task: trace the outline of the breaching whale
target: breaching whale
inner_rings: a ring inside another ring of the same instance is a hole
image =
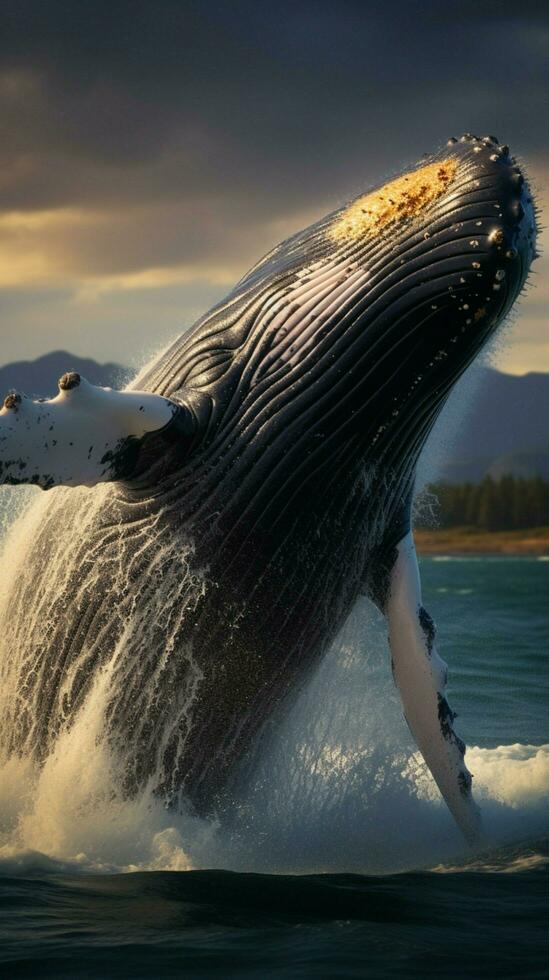
[[[279,245],[254,267],[218,305],[170,347],[123,393],[93,386],[72,371],[62,377],[56,398],[37,401],[12,391],[0,413],[0,481],[9,484],[34,484],[51,492],[30,548],[12,576],[8,605],[11,628],[1,677],[11,693],[2,706],[3,752],[45,758],[59,734],[71,727],[95,684],[105,685],[105,729],[111,747],[122,759],[124,791],[130,795],[146,784],[174,805],[183,801],[201,815],[217,810],[250,772],[264,735],[305,682],[361,593],[370,596],[387,617],[393,674],[411,732],[447,804],[466,837],[474,840],[480,827],[461,741],[445,694],[446,666],[436,652],[434,623],[423,606],[410,517],[417,458],[452,387],[504,318],[523,286],[535,251],[535,215],[531,195],[520,167],[496,138],[466,135]]]

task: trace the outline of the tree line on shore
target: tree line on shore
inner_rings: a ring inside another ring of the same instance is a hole
[[[487,475],[480,483],[468,483],[455,484],[443,483],[430,485],[420,501],[415,526],[425,527],[437,524],[443,527],[472,526],[491,531],[549,526],[549,482],[540,477],[524,478],[508,475],[496,480]]]

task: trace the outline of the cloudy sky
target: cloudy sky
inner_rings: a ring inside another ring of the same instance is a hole
[[[61,348],[83,355],[136,365],[194,321],[271,245],[462,131],[495,134],[525,161],[541,208],[549,214],[549,9],[539,0],[465,0],[461,2],[374,0],[228,0],[224,2],[159,0],[1,0],[0,15],[0,364]],[[549,250],[545,249],[515,323],[495,356],[497,366],[515,373],[549,369]]]

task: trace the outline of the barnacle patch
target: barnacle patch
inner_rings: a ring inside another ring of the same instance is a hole
[[[438,706],[438,718],[442,734],[446,740],[455,744],[462,756],[465,755],[466,747],[461,738],[457,735],[452,726],[457,715],[451,708],[445,697],[439,693],[437,694]]]
[[[429,204],[438,199],[455,178],[457,167],[457,160],[451,158],[430,164],[409,172],[384,185],[380,188],[356,200],[337,218],[329,233],[331,238],[337,240],[353,239],[362,236],[373,236],[391,224],[413,218]]]
[[[470,794],[472,786],[472,776],[467,770],[463,770],[458,773],[458,783],[461,794],[466,797]]]
[[[418,610],[418,616],[421,628],[424,634],[427,645],[428,655],[432,656],[433,647],[436,634],[436,628],[433,619],[424,607],[420,606]]]

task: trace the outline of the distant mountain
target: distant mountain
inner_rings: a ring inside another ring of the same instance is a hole
[[[532,373],[522,376],[513,376],[488,368],[481,368],[476,380],[476,387],[464,412],[461,408],[462,390],[458,385],[433,432],[433,441],[437,442],[439,463],[437,477],[451,482],[478,481],[488,474],[497,478],[507,473],[525,477],[537,475],[549,478],[549,373]],[[443,431],[453,417],[457,417],[459,421],[453,428],[451,441],[441,449]]]
[[[468,380],[460,383],[452,394],[435,428],[425,455],[436,456],[435,479],[451,482],[480,481],[487,473],[496,478],[508,473],[525,477],[539,475],[549,480],[549,373],[532,373],[519,377],[481,367],[474,378],[474,394],[468,394]],[[56,351],[32,361],[15,362],[0,368],[0,399],[11,387],[34,396],[52,396],[57,392],[57,380],[66,370],[76,370],[94,384],[123,387],[135,372],[117,363],[103,364],[62,351]]]
[[[57,380],[67,371],[77,371],[92,383],[112,387],[123,387],[135,373],[128,368],[116,363],[99,364],[95,360],[76,356],[65,351],[54,351],[32,361],[19,361],[0,367],[0,401],[10,389],[15,389],[29,395],[41,397],[54,396],[57,392]]]

